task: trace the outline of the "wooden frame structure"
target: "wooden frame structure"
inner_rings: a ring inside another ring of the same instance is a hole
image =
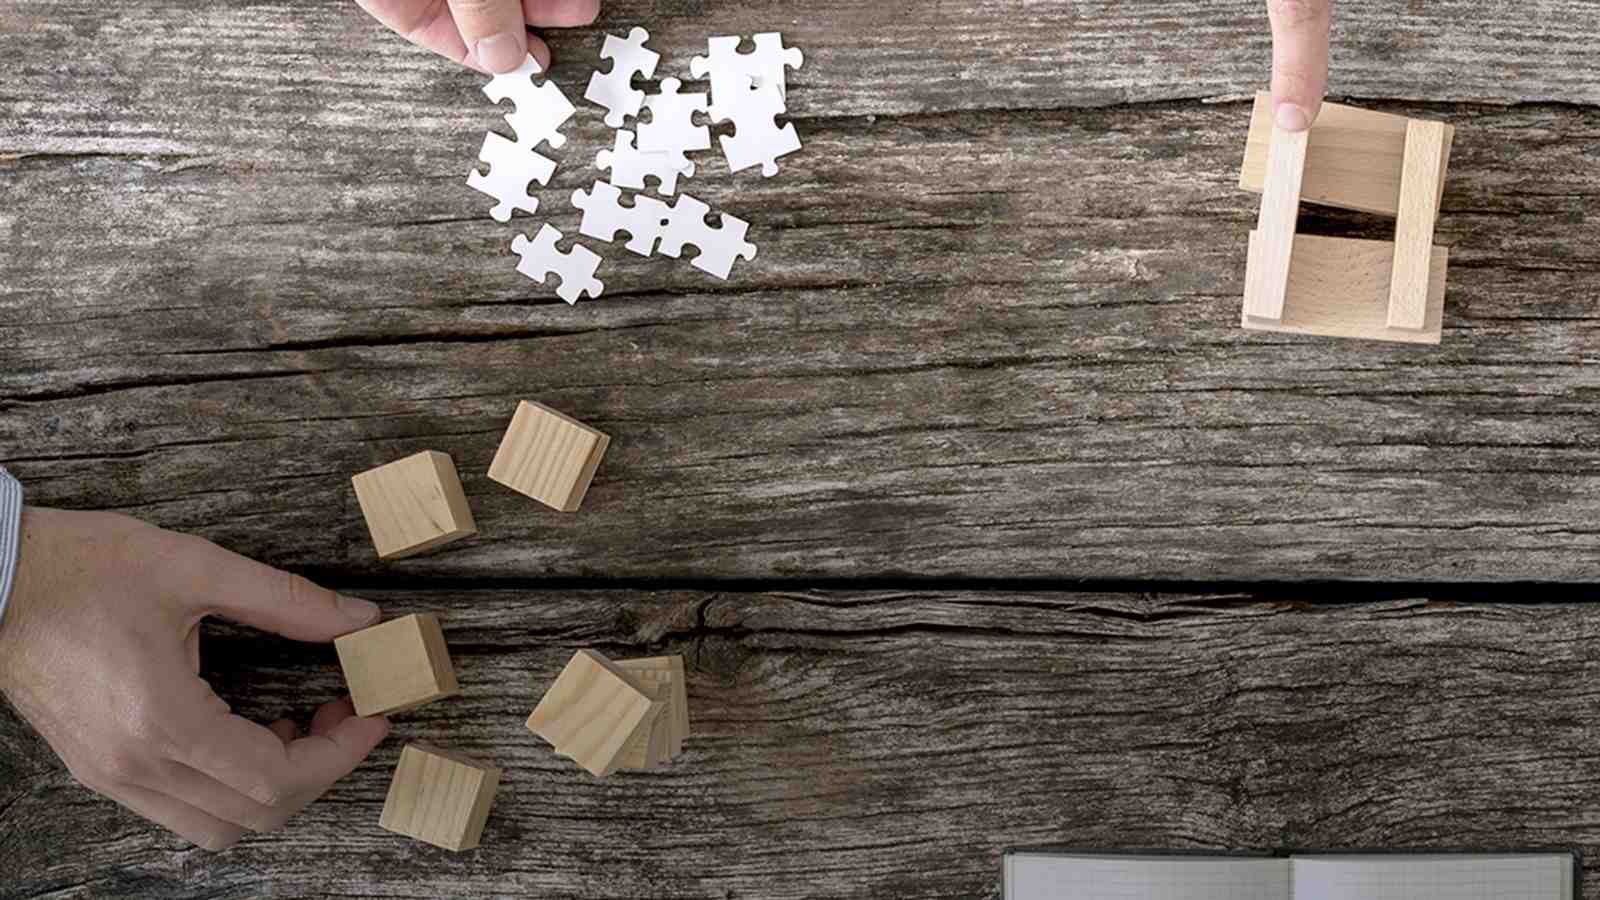
[[[1316,124],[1307,132],[1289,133],[1275,127],[1268,93],[1256,96],[1240,179],[1241,189],[1263,194],[1259,224],[1250,237],[1241,325],[1247,329],[1417,343],[1439,343],[1449,250],[1432,244],[1454,135],[1453,126],[1325,103]],[[1394,243],[1297,234],[1298,209],[1301,201],[1395,217],[1397,223]]]

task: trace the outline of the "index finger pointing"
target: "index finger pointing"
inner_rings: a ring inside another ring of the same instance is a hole
[[[1273,61],[1272,92],[1276,124],[1287,131],[1303,131],[1310,127],[1317,117],[1327,85],[1331,15],[1331,0],[1268,0],[1267,5],[1273,33]]]

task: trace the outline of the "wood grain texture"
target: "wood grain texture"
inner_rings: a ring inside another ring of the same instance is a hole
[[[1448,165],[1448,149],[1452,138],[1448,124],[1412,120],[1408,125],[1396,231],[1395,250],[1387,323],[1390,328],[1421,329],[1427,317],[1430,288],[1430,270],[1435,253],[1433,238]]]
[[[503,772],[495,766],[443,749],[422,744],[408,744],[401,751],[379,819],[379,827],[454,852],[477,848]]]
[[[438,618],[434,613],[419,613],[387,621],[337,638],[334,643],[353,705],[358,715],[385,715],[406,712],[458,693],[459,685]]]
[[[564,414],[539,403],[520,401],[487,471],[489,478],[559,511],[577,512],[609,443],[608,436]]]
[[[963,591],[746,593],[496,590],[369,594],[392,614],[444,607],[464,694],[403,720],[373,758],[282,832],[250,838],[230,853],[210,856],[84,792],[9,712],[0,714],[0,896],[9,898],[472,897],[635,898],[998,897],[999,854],[1006,846],[1052,844],[1188,849],[1574,847],[1585,854],[1584,896],[1600,889],[1596,728],[1600,728],[1600,607],[1587,604],[1476,605],[1466,590],[1442,600],[1368,600],[1359,588],[1308,594],[1292,587],[1267,598]],[[521,717],[578,646],[604,647],[614,657],[683,652],[696,735],[673,766],[595,781],[521,728]],[[400,747],[420,740],[498,763],[506,772],[479,849],[461,856],[417,845],[375,826]],[[207,672],[242,713],[265,720],[292,709],[303,715],[342,689],[332,652],[217,626],[203,643]]]
[[[424,451],[352,476],[352,486],[379,559],[396,559],[424,552],[476,533],[476,528],[452,460],[445,454],[434,451]]]
[[[1252,234],[1247,265],[1243,310],[1244,317],[1274,321],[1282,319],[1289,282],[1306,162],[1309,132],[1288,132],[1274,125],[1270,140],[1266,174],[1257,226]]]

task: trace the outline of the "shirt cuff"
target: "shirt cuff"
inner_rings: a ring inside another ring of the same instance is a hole
[[[5,613],[10,597],[18,561],[20,534],[20,523],[23,501],[23,492],[20,483],[0,467],[0,625],[3,625]]]

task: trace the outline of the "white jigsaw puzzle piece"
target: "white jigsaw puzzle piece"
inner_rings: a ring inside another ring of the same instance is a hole
[[[518,144],[530,150],[546,140],[553,149],[559,149],[567,140],[558,129],[575,114],[575,108],[556,84],[548,79],[536,85],[532,79],[543,71],[532,55],[515,71],[494,76],[483,88],[484,93],[492,102],[499,103],[508,98],[513,100],[517,111],[504,117],[516,131]]]
[[[754,260],[758,248],[744,239],[749,226],[746,221],[725,213],[721,214],[721,228],[714,228],[706,223],[705,216],[711,211],[709,206],[687,194],[681,194],[669,210],[667,226],[662,235],[659,251],[666,256],[679,258],[685,244],[697,247],[700,253],[690,261],[693,266],[726,281],[736,259]]]
[[[645,176],[654,176],[658,181],[658,192],[665,197],[674,194],[678,177],[694,177],[696,165],[680,153],[646,153],[635,148],[633,131],[619,130],[615,136],[613,149],[602,149],[595,155],[596,168],[610,171],[610,181],[614,186],[638,190],[646,189]]]
[[[681,81],[672,77],[661,81],[661,92],[647,97],[644,102],[650,113],[650,121],[639,123],[637,131],[637,146],[640,151],[682,154],[692,151],[709,149],[711,145],[708,126],[694,125],[692,119],[694,113],[707,111],[708,99],[705,93],[680,94]]]
[[[543,185],[548,183],[556,168],[556,163],[543,155],[527,149],[498,134],[491,132],[486,135],[478,159],[489,165],[488,175],[484,174],[476,167],[470,171],[467,180],[469,186],[496,199],[497,203],[490,211],[491,217],[500,222],[509,222],[514,209],[520,209],[531,214],[538,210],[538,199],[528,193],[529,183],[536,181]]]
[[[572,205],[583,211],[579,234],[613,243],[619,230],[628,232],[630,239],[625,245],[628,250],[642,256],[650,256],[662,234],[669,212],[668,206],[660,200],[642,196],[634,196],[632,207],[620,205],[621,191],[615,186],[603,181],[596,181],[588,193],[580,189],[573,193]]]
[[[713,122],[732,121],[736,134],[719,136],[719,141],[732,173],[760,164],[764,177],[772,177],[778,173],[777,158],[801,149],[800,140],[792,122],[778,128],[774,117],[787,111],[785,102],[775,87],[770,84],[759,88],[748,88],[733,94],[723,93],[718,95],[722,99],[711,107],[710,115]]]
[[[740,36],[715,36],[708,39],[708,55],[691,57],[690,70],[695,79],[710,78],[712,99],[717,100],[725,93],[731,94],[752,86],[763,87],[770,84],[776,87],[780,95],[786,97],[786,67],[798,69],[803,65],[804,55],[799,49],[783,46],[781,32],[757,33],[753,39],[755,50],[748,54],[739,52]]]
[[[609,127],[616,128],[623,126],[626,116],[638,116],[645,98],[644,91],[632,88],[632,79],[636,76],[647,79],[653,77],[660,58],[659,54],[642,46],[650,37],[644,28],[634,27],[625,40],[609,34],[605,37],[600,56],[613,60],[611,70],[605,73],[597,71],[592,75],[584,95],[585,99],[609,110],[604,120]]]
[[[574,245],[572,250],[564,253],[556,246],[564,235],[546,223],[531,242],[521,233],[513,240],[512,248],[521,258],[517,268],[518,272],[542,284],[552,272],[562,279],[555,293],[570,305],[575,304],[585,291],[592,298],[599,297],[603,289],[603,283],[593,277],[602,258],[582,245]]]

